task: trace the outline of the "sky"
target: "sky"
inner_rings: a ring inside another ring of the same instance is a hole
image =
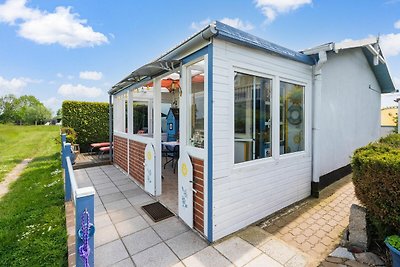
[[[18,96],[27,94],[35,96],[54,112],[60,108],[63,100],[99,101],[108,101],[107,91],[116,83],[137,68],[151,61],[170,49],[214,20],[218,20],[267,40],[294,50],[301,50],[329,42],[338,42],[350,39],[356,40],[379,35],[381,47],[396,86],[400,90],[400,0],[239,0],[197,1],[171,0],[145,1],[123,0],[114,1],[106,0],[30,0],[0,0],[0,96],[11,93]],[[395,106],[393,100],[400,94],[382,95],[382,106]]]

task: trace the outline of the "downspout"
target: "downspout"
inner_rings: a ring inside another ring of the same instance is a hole
[[[319,188],[320,166],[321,140],[321,122],[322,100],[322,67],[327,60],[327,51],[323,50],[318,52],[319,59],[316,65],[312,67],[313,77],[313,109],[312,142],[312,175],[311,192],[312,196],[318,198],[319,196]]]
[[[109,158],[110,162],[113,162],[113,115],[112,98],[112,94],[109,94],[109,139],[110,147]]]

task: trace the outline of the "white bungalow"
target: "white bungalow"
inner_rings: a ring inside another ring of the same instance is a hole
[[[348,173],[350,156],[353,150],[378,138],[380,133],[380,94],[394,91],[394,86],[377,39],[327,44],[300,52],[296,52],[269,42],[219,22],[214,22],[179,45],[152,62],[134,71],[111,89],[109,95],[114,107],[110,123],[113,127],[111,137],[114,144],[113,161],[151,195],[174,211],[186,224],[196,230],[211,242],[219,239],[311,195],[318,196],[319,190]],[[165,119],[171,108],[179,119],[173,124]]]

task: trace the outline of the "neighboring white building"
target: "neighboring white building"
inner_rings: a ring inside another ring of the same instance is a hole
[[[195,229],[210,241],[214,241],[232,233],[312,194],[318,196],[319,190],[348,173],[351,153],[357,148],[377,139],[380,131],[380,94],[395,91],[377,39],[372,39],[342,43],[331,43],[301,52],[296,52],[269,42],[219,22],[215,22],[154,61],[134,71],[109,91],[114,108],[113,119],[114,163],[126,172],[151,195],[162,202],[165,191],[163,176],[162,141],[166,135],[174,139],[168,145],[179,146],[179,156],[176,199],[179,208],[176,212],[186,224]],[[173,125],[163,125],[161,113],[167,114],[168,108],[179,108],[179,130]],[[162,133],[161,129],[168,129],[168,134]]]

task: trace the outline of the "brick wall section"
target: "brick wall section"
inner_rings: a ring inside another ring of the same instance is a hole
[[[128,164],[127,157],[127,142],[128,142],[126,138],[124,138],[117,136],[114,135],[114,162],[125,171],[127,172],[128,171],[128,167],[127,162]]]
[[[129,145],[129,164],[130,166],[129,170],[129,174],[138,182],[142,185],[144,185],[144,168],[145,154],[144,156],[146,144],[130,140]]]
[[[198,192],[194,194],[193,200],[194,218],[194,228],[200,232],[204,234],[204,161],[199,159],[191,157],[193,168],[194,189]]]

